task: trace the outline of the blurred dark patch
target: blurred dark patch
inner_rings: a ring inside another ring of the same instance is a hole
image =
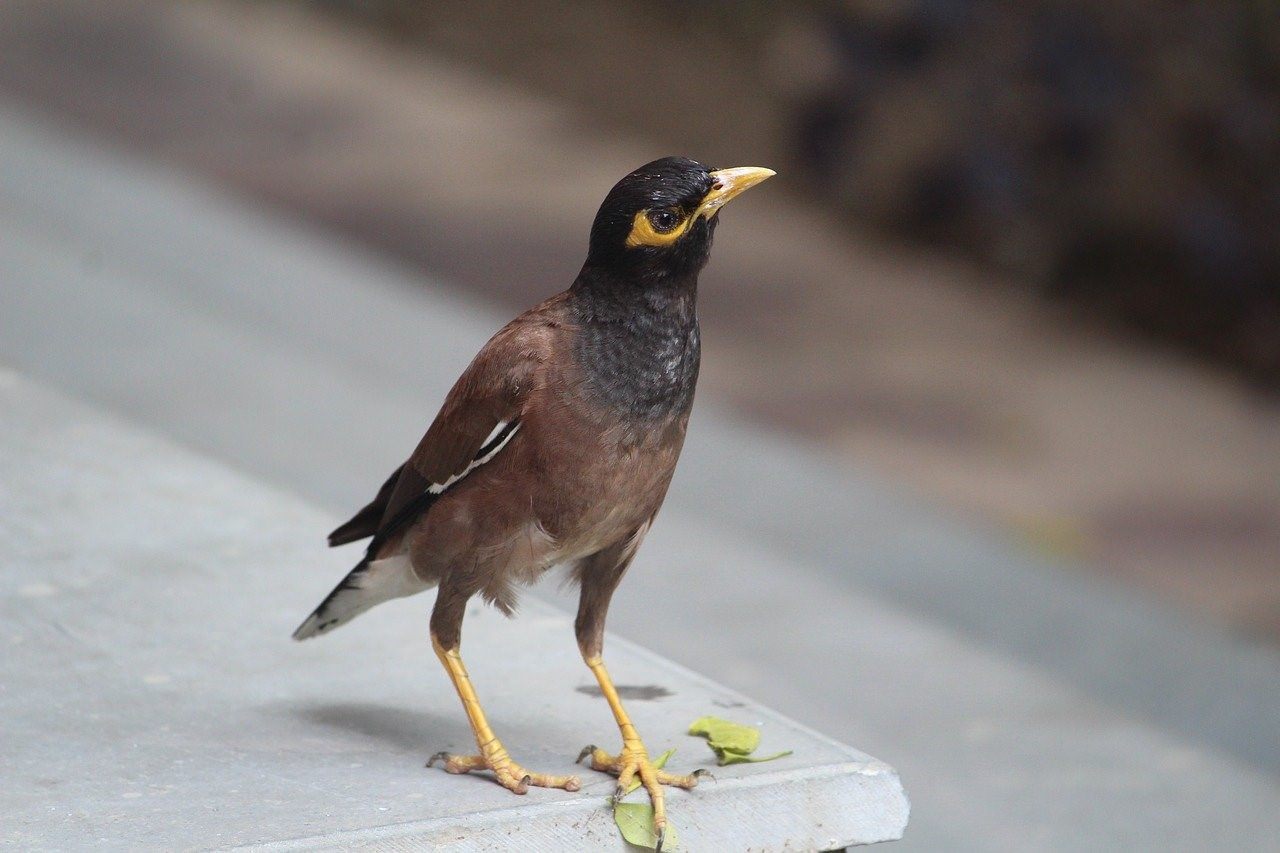
[[[816,190],[833,196],[851,215],[909,236],[958,247],[1017,274],[1034,287],[1157,338],[1182,344],[1274,387],[1280,377],[1280,142],[1280,6],[1253,2],[1110,3],[1039,0],[1016,4],[923,0],[894,4],[850,4],[816,13],[806,25],[836,60],[792,102],[795,149]],[[834,171],[850,177],[836,186],[823,179]]]

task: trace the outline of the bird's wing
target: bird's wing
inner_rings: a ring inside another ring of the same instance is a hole
[[[549,352],[548,327],[535,309],[504,327],[485,345],[449,392],[443,406],[410,458],[386,481],[375,500],[330,534],[331,546],[372,536],[371,554],[385,538],[420,516],[440,495],[499,454],[519,431],[522,410],[537,382]]]

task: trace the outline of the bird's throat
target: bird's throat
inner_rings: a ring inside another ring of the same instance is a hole
[[[600,404],[631,421],[659,422],[686,414],[691,407],[698,374],[700,358],[700,336],[696,308],[697,280],[695,275],[686,280],[668,280],[660,286],[639,287],[618,282],[590,281],[584,283],[581,276],[573,291],[574,310],[581,331],[576,344],[575,360],[591,395]]]

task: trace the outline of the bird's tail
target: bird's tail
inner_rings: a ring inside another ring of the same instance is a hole
[[[329,631],[347,622],[376,605],[392,599],[412,595],[430,588],[433,584],[422,581],[414,571],[407,554],[371,561],[363,560],[338,584],[292,635],[293,640],[303,640]]]

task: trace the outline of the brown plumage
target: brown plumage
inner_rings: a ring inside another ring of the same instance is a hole
[[[465,605],[477,593],[510,615],[518,586],[535,581],[553,565],[568,564],[582,591],[575,631],[583,656],[599,680],[623,734],[623,750],[616,758],[592,747],[592,767],[619,774],[619,789],[637,773],[653,799],[658,830],[666,824],[660,784],[695,785],[696,777],[671,776],[653,768],[600,660],[605,617],[610,599],[664,500],[684,441],[701,354],[696,308],[697,276],[707,259],[721,204],[773,173],[760,169],[710,170],[693,161],[667,157],[632,172],[610,191],[593,224],[588,259],[573,286],[512,320],[485,345],[450,391],[439,413],[410,458],[388,478],[372,502],[330,535],[331,546],[371,538],[364,558],[293,634],[299,640],[330,630],[382,601],[439,586],[430,624],[433,645],[457,687],[482,753],[473,757],[442,756],[451,772],[489,768],[505,786],[522,793],[530,783],[576,790],[577,778],[527,773],[513,762],[491,732],[457,653]]]

